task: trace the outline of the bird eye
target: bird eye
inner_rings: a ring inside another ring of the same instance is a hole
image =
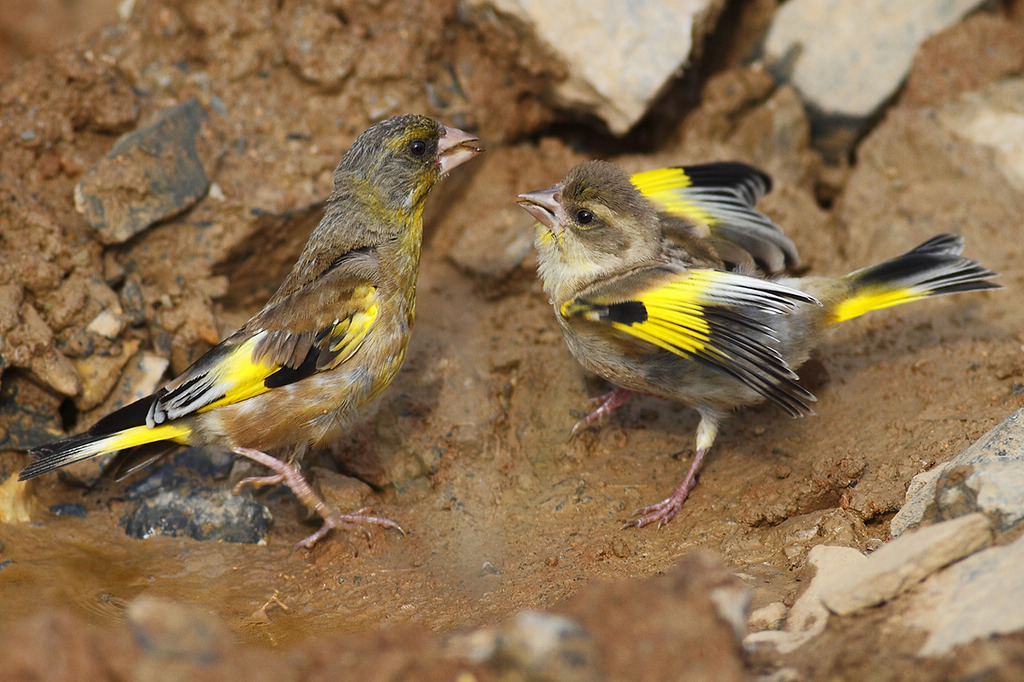
[[[414,139],[409,143],[408,148],[409,152],[414,156],[421,157],[426,153],[427,145],[425,141],[421,139]]]
[[[577,212],[576,217],[577,222],[581,225],[587,225],[593,222],[596,216],[590,211],[586,209],[582,209]]]

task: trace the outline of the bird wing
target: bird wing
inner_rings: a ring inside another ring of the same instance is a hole
[[[348,359],[359,349],[379,317],[380,299],[376,278],[366,276],[373,269],[366,264],[374,255],[364,250],[353,259],[335,261],[339,264],[287,296],[276,298],[240,330],[220,343],[157,393],[148,410],[145,423],[150,427],[191,414],[238,402],[334,368]]]
[[[735,247],[746,253],[768,274],[797,266],[799,259],[795,245],[768,217],[753,208],[758,200],[771,189],[771,177],[754,167],[738,162],[719,162],[691,166],[662,168],[634,174],[630,181],[663,213],[683,223],[678,228],[689,229],[699,236],[709,238],[725,259],[738,260]],[[670,233],[674,222],[666,221],[665,227]]]
[[[796,416],[810,412],[807,402],[815,401],[814,396],[795,383],[797,377],[778,351],[779,340],[769,325],[756,318],[790,313],[799,304],[820,304],[815,298],[803,292],[764,279],[713,269],[680,269],[674,266],[661,265],[645,267],[590,286],[559,307],[562,317],[607,325],[617,333],[640,340],[681,357],[693,360],[733,377]]]

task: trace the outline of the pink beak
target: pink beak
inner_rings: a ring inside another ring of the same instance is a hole
[[[456,128],[441,125],[443,131],[438,143],[437,156],[442,176],[484,150],[476,145],[480,141],[478,137]]]
[[[558,188],[557,186],[546,189],[517,195],[517,203],[538,221],[551,229],[555,229],[557,221],[556,216],[561,207],[557,194]]]

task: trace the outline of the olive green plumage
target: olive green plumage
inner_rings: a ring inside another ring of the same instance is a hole
[[[304,542],[309,547],[332,526],[366,522],[395,525],[378,517],[336,514],[315,497],[292,464],[310,447],[329,443],[340,436],[353,412],[373,400],[391,383],[403,362],[414,317],[416,283],[422,237],[422,215],[427,195],[445,173],[478,153],[476,137],[417,114],[394,117],[374,125],[357,138],[334,172],[334,189],[326,203],[323,219],[313,232],[294,267],[265,306],[244,325],[157,392],[102,419],[84,434],[33,449],[34,460],[19,476],[24,480],[85,458],[162,441],[194,445],[218,444],[271,467],[277,474],[254,483],[284,482],[325,517],[325,528]],[[266,456],[267,451],[286,457],[287,464]]]

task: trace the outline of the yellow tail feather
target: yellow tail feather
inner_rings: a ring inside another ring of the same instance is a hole
[[[918,300],[930,296],[929,292],[918,289],[902,288],[870,287],[853,292],[851,297],[838,303],[832,310],[829,320],[831,324],[837,324],[860,316],[868,312]]]

